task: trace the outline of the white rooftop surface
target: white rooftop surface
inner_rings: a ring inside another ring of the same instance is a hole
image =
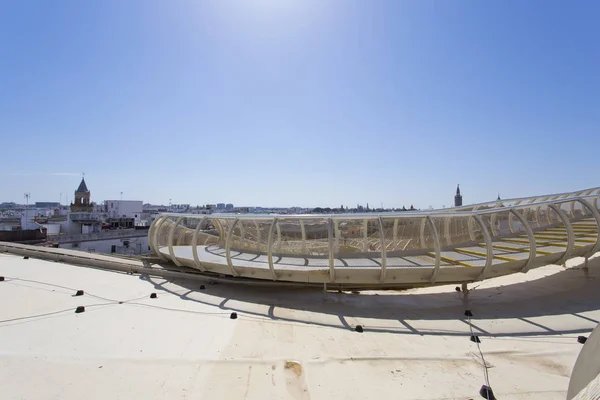
[[[468,306],[454,285],[402,291],[371,291],[358,294],[252,287],[221,284],[209,285],[201,292],[198,282],[174,282],[9,255],[0,254],[0,298],[0,398],[5,399],[363,399],[478,399],[485,373],[477,345],[469,340],[471,327],[463,314],[466,306],[474,313],[470,324],[481,339],[481,349],[488,367],[490,383],[498,399],[565,399],[572,368],[582,347],[576,340],[579,335],[587,336],[600,320],[600,257],[590,258],[588,278],[582,269],[573,267],[584,259],[571,260],[567,269],[554,265],[473,284]],[[86,306],[85,313],[74,314],[76,306]],[[362,334],[352,330],[356,324],[365,326]],[[78,288],[86,292],[85,296],[73,297]],[[229,319],[232,311],[238,312],[238,319]],[[159,296],[154,299],[148,297],[153,291]]]

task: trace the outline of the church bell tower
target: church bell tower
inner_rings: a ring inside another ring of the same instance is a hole
[[[75,202],[71,204],[71,212],[89,212],[93,211],[93,207],[90,200],[91,193],[88,189],[84,179],[83,176],[81,182],[75,193]]]
[[[462,206],[462,196],[460,190],[459,185],[457,185],[456,194],[454,198],[454,206],[457,207]]]

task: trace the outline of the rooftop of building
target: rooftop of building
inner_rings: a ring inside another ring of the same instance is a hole
[[[77,192],[82,193],[82,192],[86,192],[90,191],[88,189],[84,178],[82,178],[81,182],[78,187]]]
[[[576,337],[590,333],[600,319],[600,257],[590,258],[588,275],[581,268],[582,258],[570,260],[566,268],[554,265],[472,284],[467,299],[451,285],[402,291],[369,291],[358,294],[217,284],[193,280],[171,281],[160,278],[94,269],[0,253],[0,275],[6,278],[0,285],[0,327],[2,338],[0,385],[5,398],[49,399],[184,398],[239,399],[289,398],[478,399],[486,365],[491,385],[498,399],[565,399],[572,368],[581,348]],[[474,332],[480,339],[479,347],[469,339]],[[75,313],[77,306],[85,306],[85,313]],[[108,260],[112,257],[79,253]],[[365,330],[361,333],[354,331],[359,324]],[[84,296],[75,296],[77,290],[84,290]],[[474,315],[466,318],[465,308]],[[134,267],[136,262],[122,261]]]

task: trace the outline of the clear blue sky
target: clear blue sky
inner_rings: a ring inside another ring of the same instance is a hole
[[[94,202],[122,197],[156,203],[202,203],[231,202],[236,205],[309,206],[369,205],[435,207],[452,204],[456,184],[460,182],[466,204],[507,197],[566,191],[600,185],[600,3],[596,1],[359,1],[148,1],[73,1],[4,1],[0,7],[0,201],[24,202],[23,192],[31,192],[33,201],[58,201],[61,192],[72,196],[84,171]]]

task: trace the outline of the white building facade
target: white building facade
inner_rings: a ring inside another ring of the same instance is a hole
[[[141,216],[143,209],[143,201],[125,200],[106,200],[105,204],[107,216],[110,218],[134,218],[136,226],[141,224]]]

